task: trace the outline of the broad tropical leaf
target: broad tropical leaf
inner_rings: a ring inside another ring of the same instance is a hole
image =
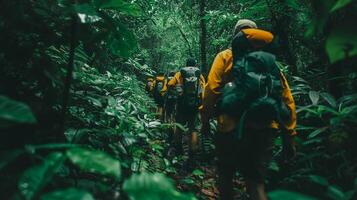
[[[31,110],[27,105],[21,102],[13,100],[7,97],[0,95],[0,127],[8,126],[14,123],[21,123],[32,124],[36,123],[36,119]]]
[[[125,181],[123,187],[124,191],[128,194],[131,200],[159,200],[163,199],[174,200],[192,200],[197,199],[192,196],[182,194],[177,191],[176,190],[171,180],[166,177],[162,174],[157,173],[153,174],[144,173],[140,174],[135,174],[129,179]]]
[[[353,0],[338,0],[334,6],[332,8],[330,12],[333,12],[344,7],[353,2]]]
[[[327,179],[323,177],[315,175],[310,175],[309,178],[309,180],[320,185],[324,186],[328,186],[329,184]]]
[[[96,22],[101,20],[101,18],[97,12],[96,8],[93,5],[89,4],[78,4],[74,6],[76,12],[79,18],[82,23],[91,23]]]
[[[69,188],[67,189],[54,191],[43,195],[44,196],[41,196],[40,200],[94,200],[93,196],[88,192],[83,190],[81,190],[74,188]]]
[[[309,134],[308,138],[310,139],[315,137],[321,133],[327,130],[329,127],[324,127],[317,129],[311,133]]]
[[[76,165],[84,171],[106,175],[112,176],[116,178],[120,178],[121,174],[121,169],[119,161],[111,157],[105,153],[100,151],[96,151],[82,148],[73,148],[68,150],[66,154],[72,163]]]
[[[328,187],[327,192],[327,197],[328,195],[331,199],[335,200],[348,199],[344,197],[346,196],[345,195],[343,191],[339,188],[335,186],[332,185]]]
[[[62,153],[56,152],[47,156],[44,161],[40,164],[31,168],[30,168],[24,172],[19,181],[18,186],[20,192],[24,199],[29,200],[34,198],[42,188],[48,184],[51,180],[53,176],[62,165],[65,159],[65,157]]]
[[[343,23],[343,24],[337,27],[335,27],[328,37],[326,43],[326,47],[325,47],[331,63],[334,63],[341,60],[350,58],[357,55],[357,37],[355,33],[357,32],[357,27],[352,23]]]
[[[310,91],[309,94],[310,99],[313,105],[317,105],[318,102],[320,97],[319,92],[315,91]]]
[[[325,101],[329,103],[329,105],[335,108],[337,107],[337,102],[335,98],[333,96],[326,92],[322,92],[321,94],[320,92],[320,95]]]
[[[123,0],[110,0],[105,2],[101,4],[100,5],[100,9],[113,9],[121,12],[127,15],[135,16],[139,16],[140,15],[140,11],[138,7],[135,4],[131,3],[124,2]]]
[[[308,200],[318,200],[315,198],[311,197],[295,192],[288,191],[284,190],[274,190],[276,191],[269,192],[268,195],[269,199],[274,200]]]

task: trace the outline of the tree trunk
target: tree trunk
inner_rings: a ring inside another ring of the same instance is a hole
[[[206,36],[207,38],[206,24],[204,19],[205,13],[205,0],[199,0],[199,5],[200,29],[200,59],[201,69],[202,73],[206,75],[208,74],[207,69],[207,60],[206,53],[207,55],[206,48]]]
[[[290,72],[295,75],[298,73],[296,64],[297,62],[295,57],[293,53],[291,41],[289,36],[291,35],[290,28],[293,13],[292,12],[291,8],[287,5],[285,1],[279,0],[265,0],[268,6],[271,14],[271,20],[273,32],[277,37],[280,51],[277,53],[283,56],[287,63],[290,67]],[[277,9],[278,6],[281,9]]]
[[[76,33],[77,35],[77,18],[74,14],[72,17],[71,27],[70,44],[69,57],[67,69],[67,73],[64,84],[63,98],[62,113],[60,124],[59,132],[58,133],[57,138],[61,140],[63,137],[64,139],[65,123],[66,115],[68,107],[70,95],[70,89],[73,77],[75,50],[77,42]]]

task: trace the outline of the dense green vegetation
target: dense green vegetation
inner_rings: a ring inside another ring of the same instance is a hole
[[[154,102],[144,91],[146,77],[160,71],[166,72],[177,69],[184,64],[186,57],[192,56],[198,59],[203,72],[207,73],[215,55],[229,46],[234,25],[238,19],[246,18],[255,20],[259,26],[275,34],[275,42],[270,51],[276,54],[283,70],[288,76],[298,108],[298,152],[296,158],[287,164],[279,161],[280,138],[276,140],[276,159],[271,164],[267,187],[271,199],[321,199],[344,200],[357,198],[357,135],[357,106],[356,69],[357,43],[355,22],[357,6],[354,0],[228,0],[224,1],[202,0],[165,0],[72,0],[37,1],[13,0],[0,2],[0,135],[0,196],[4,199],[211,199],[217,198],[213,160],[201,162],[192,173],[182,173],[181,157],[167,156],[168,147],[167,137],[172,124],[164,124],[157,119]],[[244,200],[245,186],[238,174],[235,183],[239,194]],[[208,147],[213,146],[211,141],[206,141]]]

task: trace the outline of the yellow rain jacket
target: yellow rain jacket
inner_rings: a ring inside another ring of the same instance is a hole
[[[183,84],[183,78],[181,74],[181,72],[177,72],[172,79],[168,82],[168,86],[170,87],[174,87],[179,84]],[[205,84],[207,83],[205,83],[205,79],[201,74],[200,77],[200,84],[201,88],[204,88]]]
[[[163,81],[163,87],[161,91],[160,90],[160,95],[163,96],[164,96],[167,90],[167,79],[163,76],[157,76],[153,83],[153,89],[158,81]]]
[[[227,49],[219,53],[216,57],[212,65],[211,69],[209,73],[207,82],[206,86],[204,90],[202,103],[201,110],[203,120],[209,120],[215,112],[215,105],[221,93],[221,89],[223,88],[225,84],[233,80],[232,74],[231,73],[233,65],[233,57],[231,49]],[[285,124],[292,136],[296,134],[295,127],[296,129],[296,110],[294,100],[292,95],[287,81],[283,74],[281,72],[281,81],[283,88],[283,92],[282,96],[283,100],[291,112],[290,120]],[[241,31],[243,32],[254,47],[258,47],[267,44],[271,43],[273,36],[270,32],[265,31],[257,29],[245,29]],[[238,123],[239,119],[235,119],[230,117],[226,115],[219,115],[217,118],[218,123],[218,127],[219,132],[225,133],[230,132],[235,129]],[[278,128],[278,124],[275,122],[271,123],[271,128]]]
[[[168,86],[171,88],[172,88],[180,84],[183,84],[183,78],[181,74],[181,72],[177,72],[172,79],[168,82]],[[206,84],[206,83],[205,79],[203,75],[200,75],[200,86],[202,89],[203,90]],[[203,96],[203,92],[202,92],[199,97],[202,101]]]

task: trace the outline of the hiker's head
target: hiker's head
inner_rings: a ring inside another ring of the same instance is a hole
[[[196,66],[196,60],[195,59],[191,57],[192,58],[188,58],[186,61],[186,67],[192,67]]]
[[[255,22],[251,20],[247,19],[240,19],[236,24],[234,30],[234,34],[233,34],[234,36],[240,31],[244,29],[251,28],[257,28],[257,26]]]
[[[170,77],[171,77],[175,76],[176,72],[174,71],[170,71],[168,75]]]
[[[166,74],[163,72],[157,72],[156,77],[164,76]]]

